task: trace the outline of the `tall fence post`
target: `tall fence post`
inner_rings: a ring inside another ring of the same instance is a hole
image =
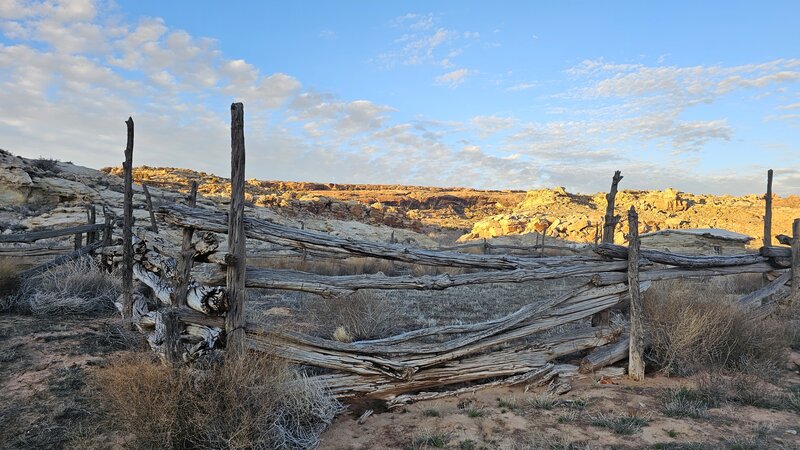
[[[150,193],[148,187],[144,182],[142,185],[150,218],[151,224],[151,229],[154,233],[158,233],[158,229],[156,221]]]
[[[244,305],[245,294],[246,244],[244,225],[245,151],[244,128],[244,115],[242,103],[232,103],[231,108],[231,196],[228,229],[228,247],[231,259],[227,269],[226,285],[230,306],[225,318],[228,354],[235,357],[244,353],[245,347],[245,328]]]
[[[639,283],[639,261],[640,241],[638,233],[638,214],[632,205],[628,213],[629,229],[628,266],[627,270],[630,299],[630,337],[628,374],[631,379],[637,381],[645,380],[645,366],[643,357],[644,347],[644,335],[642,313],[642,304]]]
[[[127,128],[127,143],[125,151],[125,161],[123,166],[124,180],[123,231],[123,271],[122,275],[123,287],[123,317],[132,318],[133,302],[133,249],[132,242],[133,212],[132,203],[133,199],[132,178],[133,151],[134,141],[134,124],[133,120],[130,116],[126,122]]]
[[[612,182],[610,190],[606,195],[607,205],[604,221],[602,239],[600,242],[614,244],[614,232],[621,216],[614,214],[615,210],[615,200],[618,189],[618,185],[622,178],[621,171],[616,170],[612,178]],[[608,326],[610,322],[608,310],[604,310],[593,315],[591,321],[592,326]]]
[[[790,300],[792,303],[796,303],[800,302],[800,218],[793,221],[793,235],[791,243],[791,253],[792,257],[791,264],[792,278],[790,292],[791,293]]]
[[[769,168],[767,175],[767,186],[765,198],[764,232],[763,241],[763,246],[768,247],[772,245],[772,234],[771,230],[772,226],[772,192],[773,170]]]

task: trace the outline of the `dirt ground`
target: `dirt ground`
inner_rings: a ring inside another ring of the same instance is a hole
[[[595,375],[589,375],[573,381],[573,389],[555,400],[555,404],[537,404],[537,399],[553,399],[542,394],[547,387],[525,392],[524,387],[489,389],[462,396],[416,403],[393,411],[373,414],[360,425],[356,420],[364,408],[351,408],[351,413],[340,416],[322,437],[320,449],[408,449],[441,448],[466,450],[473,449],[573,449],[596,448],[639,449],[701,449],[710,448],[755,449],[767,448],[800,449],[800,414],[778,408],[762,408],[732,404],[710,409],[704,418],[668,418],[661,410],[661,397],[667,389],[693,385],[694,379],[674,378],[652,375],[643,382],[630,381],[624,376],[600,383]],[[630,434],[620,434],[596,424],[599,418],[616,415],[634,416],[647,422]],[[787,368],[785,375],[779,383],[785,386],[800,384],[800,374]]]
[[[87,379],[94,369],[114,353],[130,350],[143,342],[135,340],[135,335],[121,332],[116,319],[111,318],[51,321],[30,316],[0,315],[0,417],[0,448],[7,449],[115,448],[113,434],[98,432],[100,412],[87,385]]]

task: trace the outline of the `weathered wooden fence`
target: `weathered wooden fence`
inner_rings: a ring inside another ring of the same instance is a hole
[[[589,254],[550,257],[539,252],[528,255],[463,253],[450,249],[420,249],[394,243],[370,242],[281,225],[244,215],[244,117],[241,103],[231,107],[232,167],[230,212],[194,207],[194,203],[162,205],[156,214],[164,223],[184,229],[180,250],[159,238],[155,224],[124,244],[132,246],[124,267],[150,287],[169,310],[147,311],[134,305],[132,313],[143,327],[152,327],[151,343],[166,351],[168,360],[175,361],[225,341],[230,355],[240,355],[247,349],[269,352],[295,363],[329,370],[318,377],[339,397],[366,395],[396,404],[504,384],[546,383],[559,374],[579,369],[553,363],[559,357],[592,348],[580,369],[590,371],[628,357],[630,377],[640,380],[644,375],[641,295],[653,281],[680,278],[717,276],[748,273],[769,273],[773,280],[764,287],[739,299],[742,304],[767,314],[778,301],[784,285],[791,280],[791,294],[797,302],[800,261],[800,221],[796,221],[790,247],[765,245],[760,253],[729,256],[691,256],[639,248],[636,210],[629,210],[629,247],[615,245],[612,238],[619,221],[613,207],[621,173],[615,172],[609,194],[602,242]],[[531,303],[506,316],[478,323],[424,328],[381,339],[345,343],[312,336],[265,323],[245,322],[244,289],[265,288],[305,292],[333,298],[364,289],[393,290],[441,290],[453,287],[497,283],[520,283],[580,276],[586,283],[568,294]],[[368,257],[436,267],[469,269],[466,273],[423,276],[387,276],[382,273],[344,276],[330,276],[294,270],[247,267],[246,239],[267,243],[278,249],[323,257]],[[606,311],[627,304],[630,309],[630,326],[613,326]],[[593,325],[554,333],[558,326],[590,318]],[[771,212],[767,201],[765,223],[770,224]],[[765,225],[765,243],[769,245],[770,226]],[[120,248],[108,248],[107,253],[118,254]],[[448,391],[424,392],[445,387]],[[227,246],[219,236],[227,234]]]
[[[110,215],[106,215],[104,224],[96,224],[96,209],[93,204],[86,207],[88,224],[58,229],[5,234],[0,235],[0,244],[17,243],[34,244],[39,240],[58,238],[66,236],[74,236],[74,246],[34,245],[19,247],[7,247],[0,245],[0,257],[37,257],[56,256],[55,258],[42,264],[37,265],[18,274],[19,279],[28,278],[54,267],[89,254],[111,244],[113,225]],[[98,238],[100,232],[104,233],[102,239]],[[85,246],[83,238],[84,233],[86,237]]]

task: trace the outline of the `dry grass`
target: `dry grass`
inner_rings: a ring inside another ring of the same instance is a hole
[[[19,284],[17,276],[20,270],[19,266],[12,260],[8,258],[0,259],[0,312],[6,311],[12,309],[14,303],[13,299]]]
[[[358,291],[350,296],[331,299],[321,299],[308,303],[306,307],[309,319],[313,323],[318,324],[321,335],[345,342],[385,337],[393,334],[396,330],[397,317],[400,313],[397,307],[383,294],[366,291]]]
[[[726,286],[739,287],[737,283],[707,283],[689,280],[674,280],[655,284],[645,295],[644,308],[650,348],[648,356],[664,373],[674,375],[685,375],[704,370],[724,369],[743,370],[757,366],[764,372],[779,368],[785,360],[784,347],[788,343],[786,325],[778,319],[759,320],[731,299],[737,296],[725,290]]]
[[[112,313],[115,309],[114,302],[121,292],[121,280],[97,267],[91,259],[85,258],[60,265],[31,278],[23,280],[15,297],[16,309],[44,317],[61,316],[94,316]]]
[[[341,409],[341,405],[318,384],[290,369],[284,364],[264,355],[248,355],[233,362],[212,361],[196,368],[164,366],[146,354],[136,354],[120,360],[100,370],[91,382],[97,393],[98,400],[109,410],[108,420],[110,428],[131,434],[133,448],[162,448],[277,449],[314,448],[319,435]]]

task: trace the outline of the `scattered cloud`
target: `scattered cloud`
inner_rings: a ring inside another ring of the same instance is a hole
[[[510,92],[517,92],[532,89],[537,87],[540,85],[537,83],[520,83],[509,87],[505,89],[505,91]]]
[[[450,87],[455,88],[462,84],[470,74],[472,71],[462,68],[444,74],[436,77],[435,82],[440,85],[445,85]]]
[[[332,40],[337,38],[338,37],[337,33],[334,30],[326,28],[321,30],[320,30],[318,34],[320,38],[328,40]]]
[[[734,66],[672,66],[617,63],[600,59],[586,61],[567,69],[564,92],[541,99],[543,119],[523,118],[504,112],[456,121],[431,118],[402,119],[411,113],[372,100],[346,98],[309,88],[289,73],[266,72],[247,61],[224,55],[216,41],[173,28],[157,17],[127,22],[93,1],[0,1],[0,105],[0,147],[29,156],[50,155],[93,167],[119,164],[125,129],[123,120],[132,114],[137,123],[136,164],[172,165],[225,174],[229,168],[228,106],[231,100],[246,102],[249,176],[297,180],[454,185],[489,188],[529,188],[562,184],[575,191],[606,190],[607,178],[616,168],[625,171],[627,187],[656,188],[670,185],[689,190],[741,193],[761,185],[760,167],[730,164],[716,171],[700,171],[703,148],[737,139],[735,124],[729,117],[693,113],[703,105],[738,96],[748,98],[770,92],[774,114],[765,121],[797,121],[796,85],[800,80],[800,59],[784,59]],[[432,81],[452,89],[461,86],[478,70],[464,68],[459,59],[481,35],[445,27],[433,14],[408,14],[392,21],[399,35],[379,61],[387,65],[425,65],[442,73]],[[783,192],[800,192],[800,171],[781,173]],[[520,92],[540,87],[533,82],[511,85],[505,91]],[[800,148],[790,143],[780,151],[793,156]],[[319,38],[336,38],[323,29]]]

